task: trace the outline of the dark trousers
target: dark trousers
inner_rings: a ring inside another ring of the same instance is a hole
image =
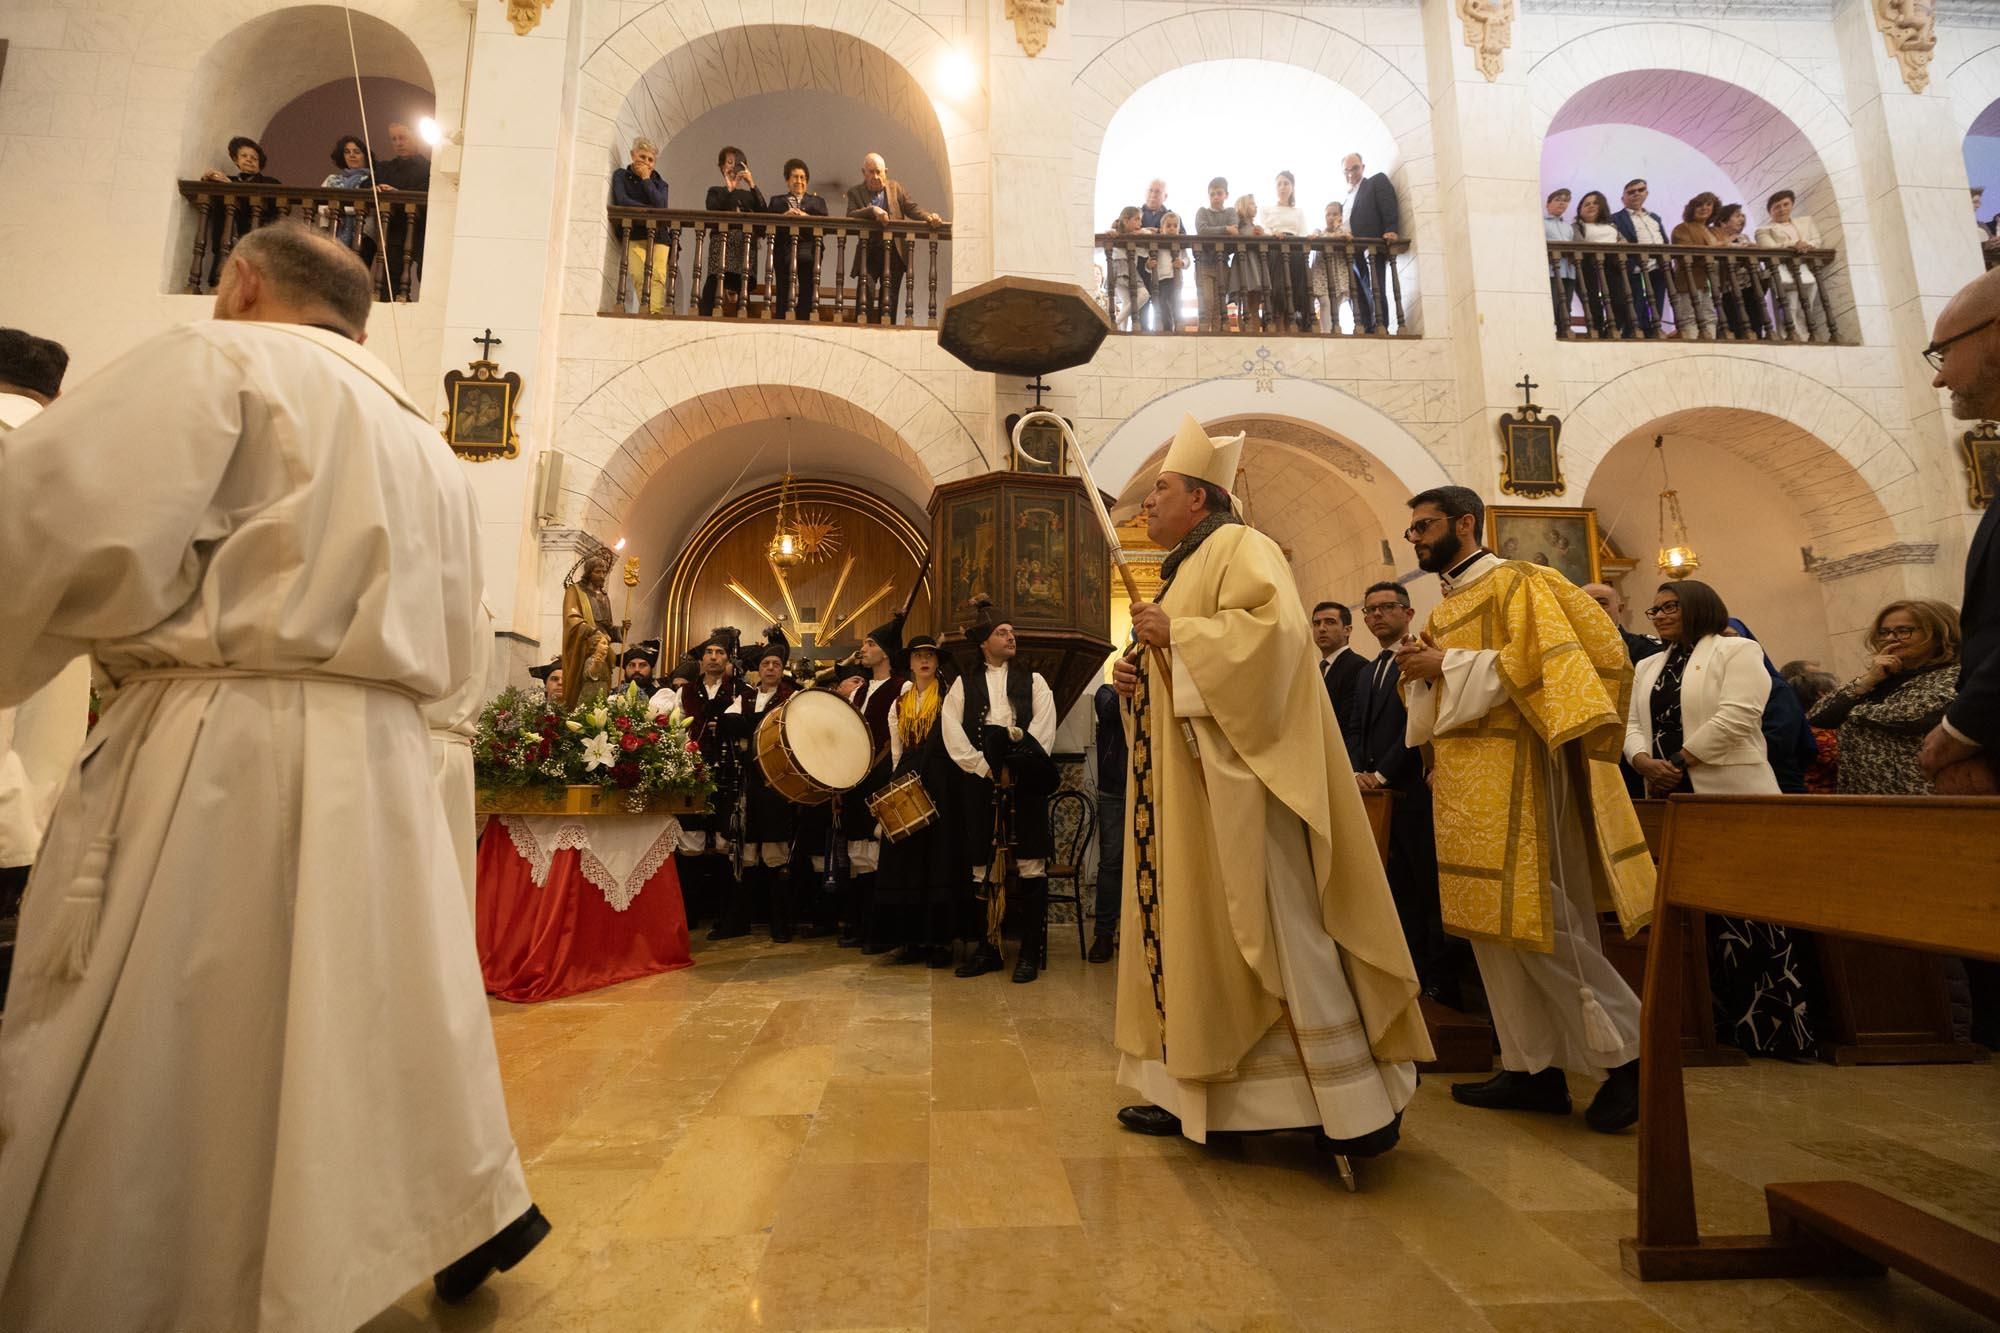
[[[1314,320],[1307,257],[1304,253],[1271,252],[1270,256],[1273,285],[1272,301],[1274,318],[1283,324],[1301,332],[1311,328]]]
[[[811,319],[815,301],[818,260],[818,246],[813,241],[795,245],[789,238],[781,235],[775,245],[773,262],[776,297],[775,318],[784,319],[789,312],[796,320],[803,321]]]
[[[727,272],[719,274],[712,271],[704,277],[698,312],[705,317],[715,313],[720,288],[725,285],[729,291],[737,295],[739,300],[747,300],[747,291],[745,277],[742,273]]]
[[[21,900],[29,879],[31,866],[0,868],[0,1010],[4,1008],[14,949],[15,935]]]
[[[1122,902],[1125,794],[1121,791],[1100,792],[1097,799],[1097,834],[1099,854],[1095,910],[1095,933],[1101,936],[1116,935]]]
[[[1635,314],[1639,328],[1648,338],[1663,337],[1662,315],[1671,308],[1669,293],[1669,278],[1665,267],[1646,269],[1638,261],[1627,261],[1627,286],[1633,314],[1620,311],[1620,328],[1628,334],[1633,333],[1631,315]]]
[[[885,322],[895,324],[902,304],[902,292],[908,268],[898,254],[889,252],[886,279],[878,265],[871,263],[860,278],[860,289],[857,295],[857,307],[869,323],[878,324]]]
[[[396,298],[407,300],[414,299],[413,290],[420,282],[427,216],[419,216],[416,222],[414,245],[410,252],[411,272],[407,290],[404,283],[403,268],[408,220],[399,213],[393,213],[383,221],[386,231],[386,285]]]
[[[1439,988],[1448,1004],[1456,1001],[1465,944],[1446,934],[1441,915],[1432,806],[1427,796],[1409,797],[1399,791],[1391,818],[1389,856],[1386,871],[1400,922],[1422,986]]]
[[[1351,265],[1352,286],[1351,299],[1354,311],[1356,332],[1387,331],[1388,317],[1386,289],[1387,259],[1385,254],[1365,248],[1357,254]]]

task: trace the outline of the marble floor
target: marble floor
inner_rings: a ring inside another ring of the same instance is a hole
[[[1635,1137],[1601,1137],[1572,1119],[1475,1111],[1451,1103],[1442,1077],[1424,1080],[1396,1152],[1361,1166],[1361,1192],[1349,1195],[1302,1134],[1192,1144],[1120,1131],[1111,1029],[1114,966],[1086,967],[1056,933],[1054,970],[1029,987],[998,974],[967,981],[814,942],[706,945],[695,967],[559,1002],[493,1008],[514,1132],[536,1197],[557,1228],[534,1255],[455,1310],[417,1291],[366,1326],[369,1333],[430,1329],[569,1330],[1311,1330],[1835,1333],[1989,1327],[1906,1280],[1641,1284],[1620,1273],[1616,1240],[1634,1227]],[[2000,1236],[2000,1066],[1854,1069],[1763,1064],[1688,1074],[1697,1188],[1705,1230],[1760,1230],[1762,1184],[1775,1179],[1859,1178]]]

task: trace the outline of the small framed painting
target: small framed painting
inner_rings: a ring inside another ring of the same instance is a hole
[[[1596,511],[1592,508],[1516,507],[1488,507],[1489,546],[1501,559],[1526,561],[1555,569],[1578,586],[1600,580],[1599,545]]]

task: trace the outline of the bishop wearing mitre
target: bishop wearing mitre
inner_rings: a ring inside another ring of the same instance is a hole
[[[1225,485],[1235,474],[1244,436],[1213,440],[1191,416],[1184,420],[1143,506],[1148,536],[1168,549],[1158,601],[1132,606],[1138,649],[1116,666],[1115,685],[1128,702],[1132,765],[1123,898],[1123,939],[1143,946],[1121,950],[1116,1025],[1120,1081],[1148,1101],[1119,1112],[1129,1130],[1204,1140],[1212,1132],[1320,1129],[1342,1155],[1369,1156],[1392,1148],[1417,1079],[1413,1063],[1433,1055],[1418,1007],[1419,984],[1317,664],[1299,591],[1278,544],[1243,523]]]

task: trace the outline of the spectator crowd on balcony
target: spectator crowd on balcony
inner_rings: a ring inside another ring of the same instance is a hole
[[[210,169],[200,174],[199,183],[239,187],[291,185],[288,190],[256,191],[246,200],[240,191],[195,197],[207,214],[198,242],[209,252],[206,286],[215,286],[226,252],[244,235],[301,209],[303,221],[331,234],[372,266],[386,248],[386,266],[378,272],[378,296],[403,293],[405,251],[408,247],[412,281],[420,272],[426,219],[425,199],[415,200],[414,218],[385,213],[378,222],[374,210],[357,207],[357,201],[337,196],[318,200],[308,186],[272,174],[264,146],[251,137],[239,135],[228,140],[226,156],[234,171]],[[431,164],[411,126],[397,121],[386,128],[391,157],[375,158],[364,138],[355,134],[338,135],[328,155],[333,170],[317,181],[319,190],[368,191],[380,194],[428,195]],[[200,263],[190,277],[190,290],[201,288]],[[405,244],[414,230],[414,246]]]
[[[1586,191],[1571,210],[1572,191],[1560,187],[1546,196],[1544,223],[1557,336],[1598,338],[1651,339],[1717,340],[1724,328],[1735,339],[1769,340],[1777,333],[1796,340],[1835,340],[1816,262],[1825,244],[1811,216],[1796,212],[1796,192],[1780,188],[1765,201],[1765,220],[1749,238],[1745,207],[1705,190],[1688,199],[1672,225],[1647,208],[1650,184],[1641,177],[1624,185],[1621,208],[1613,212],[1602,191]],[[1631,246],[1637,252],[1626,257],[1573,249],[1577,246]],[[1686,253],[1697,248],[1717,250],[1714,256]]]
[[[1186,274],[1194,272],[1195,325],[1201,332],[1334,333],[1351,326],[1356,333],[1401,331],[1400,299],[1391,289],[1389,242],[1399,240],[1400,210],[1394,186],[1383,173],[1369,173],[1359,153],[1344,159],[1345,193],[1325,203],[1320,226],[1312,226],[1299,203],[1294,172],[1279,171],[1267,203],[1246,192],[1231,199],[1229,179],[1218,175],[1207,183],[1207,205],[1194,209],[1191,229],[1181,214],[1167,207],[1168,184],[1158,177],[1149,183],[1143,203],[1125,206],[1103,234],[1105,295],[1116,326],[1132,332],[1183,332]]]
[[[812,319],[819,308],[819,284],[826,243],[826,228],[797,223],[767,228],[702,222],[706,242],[697,240],[693,274],[700,274],[692,305],[701,316],[738,314],[758,291],[767,247],[771,286],[767,307],[772,318]],[[728,144],[716,153],[719,182],[707,187],[702,211],[802,218],[832,218],[826,199],[812,190],[810,166],[797,156],[783,163],[784,191],[767,196],[759,186],[745,152]],[[615,227],[625,253],[620,289],[629,288],[625,309],[658,316],[670,312],[680,262],[677,219],[625,219]],[[856,285],[856,312],[873,323],[894,322],[912,265],[911,237],[903,232],[876,231],[857,240],[848,274]],[[860,183],[846,190],[843,217],[855,221],[920,223],[937,229],[947,225],[943,216],[919,206],[903,184],[889,176],[884,156],[871,152],[863,158]],[[657,147],[643,136],[631,142],[628,164],[612,173],[610,206],[663,212],[669,208],[669,184],[657,171]]]

